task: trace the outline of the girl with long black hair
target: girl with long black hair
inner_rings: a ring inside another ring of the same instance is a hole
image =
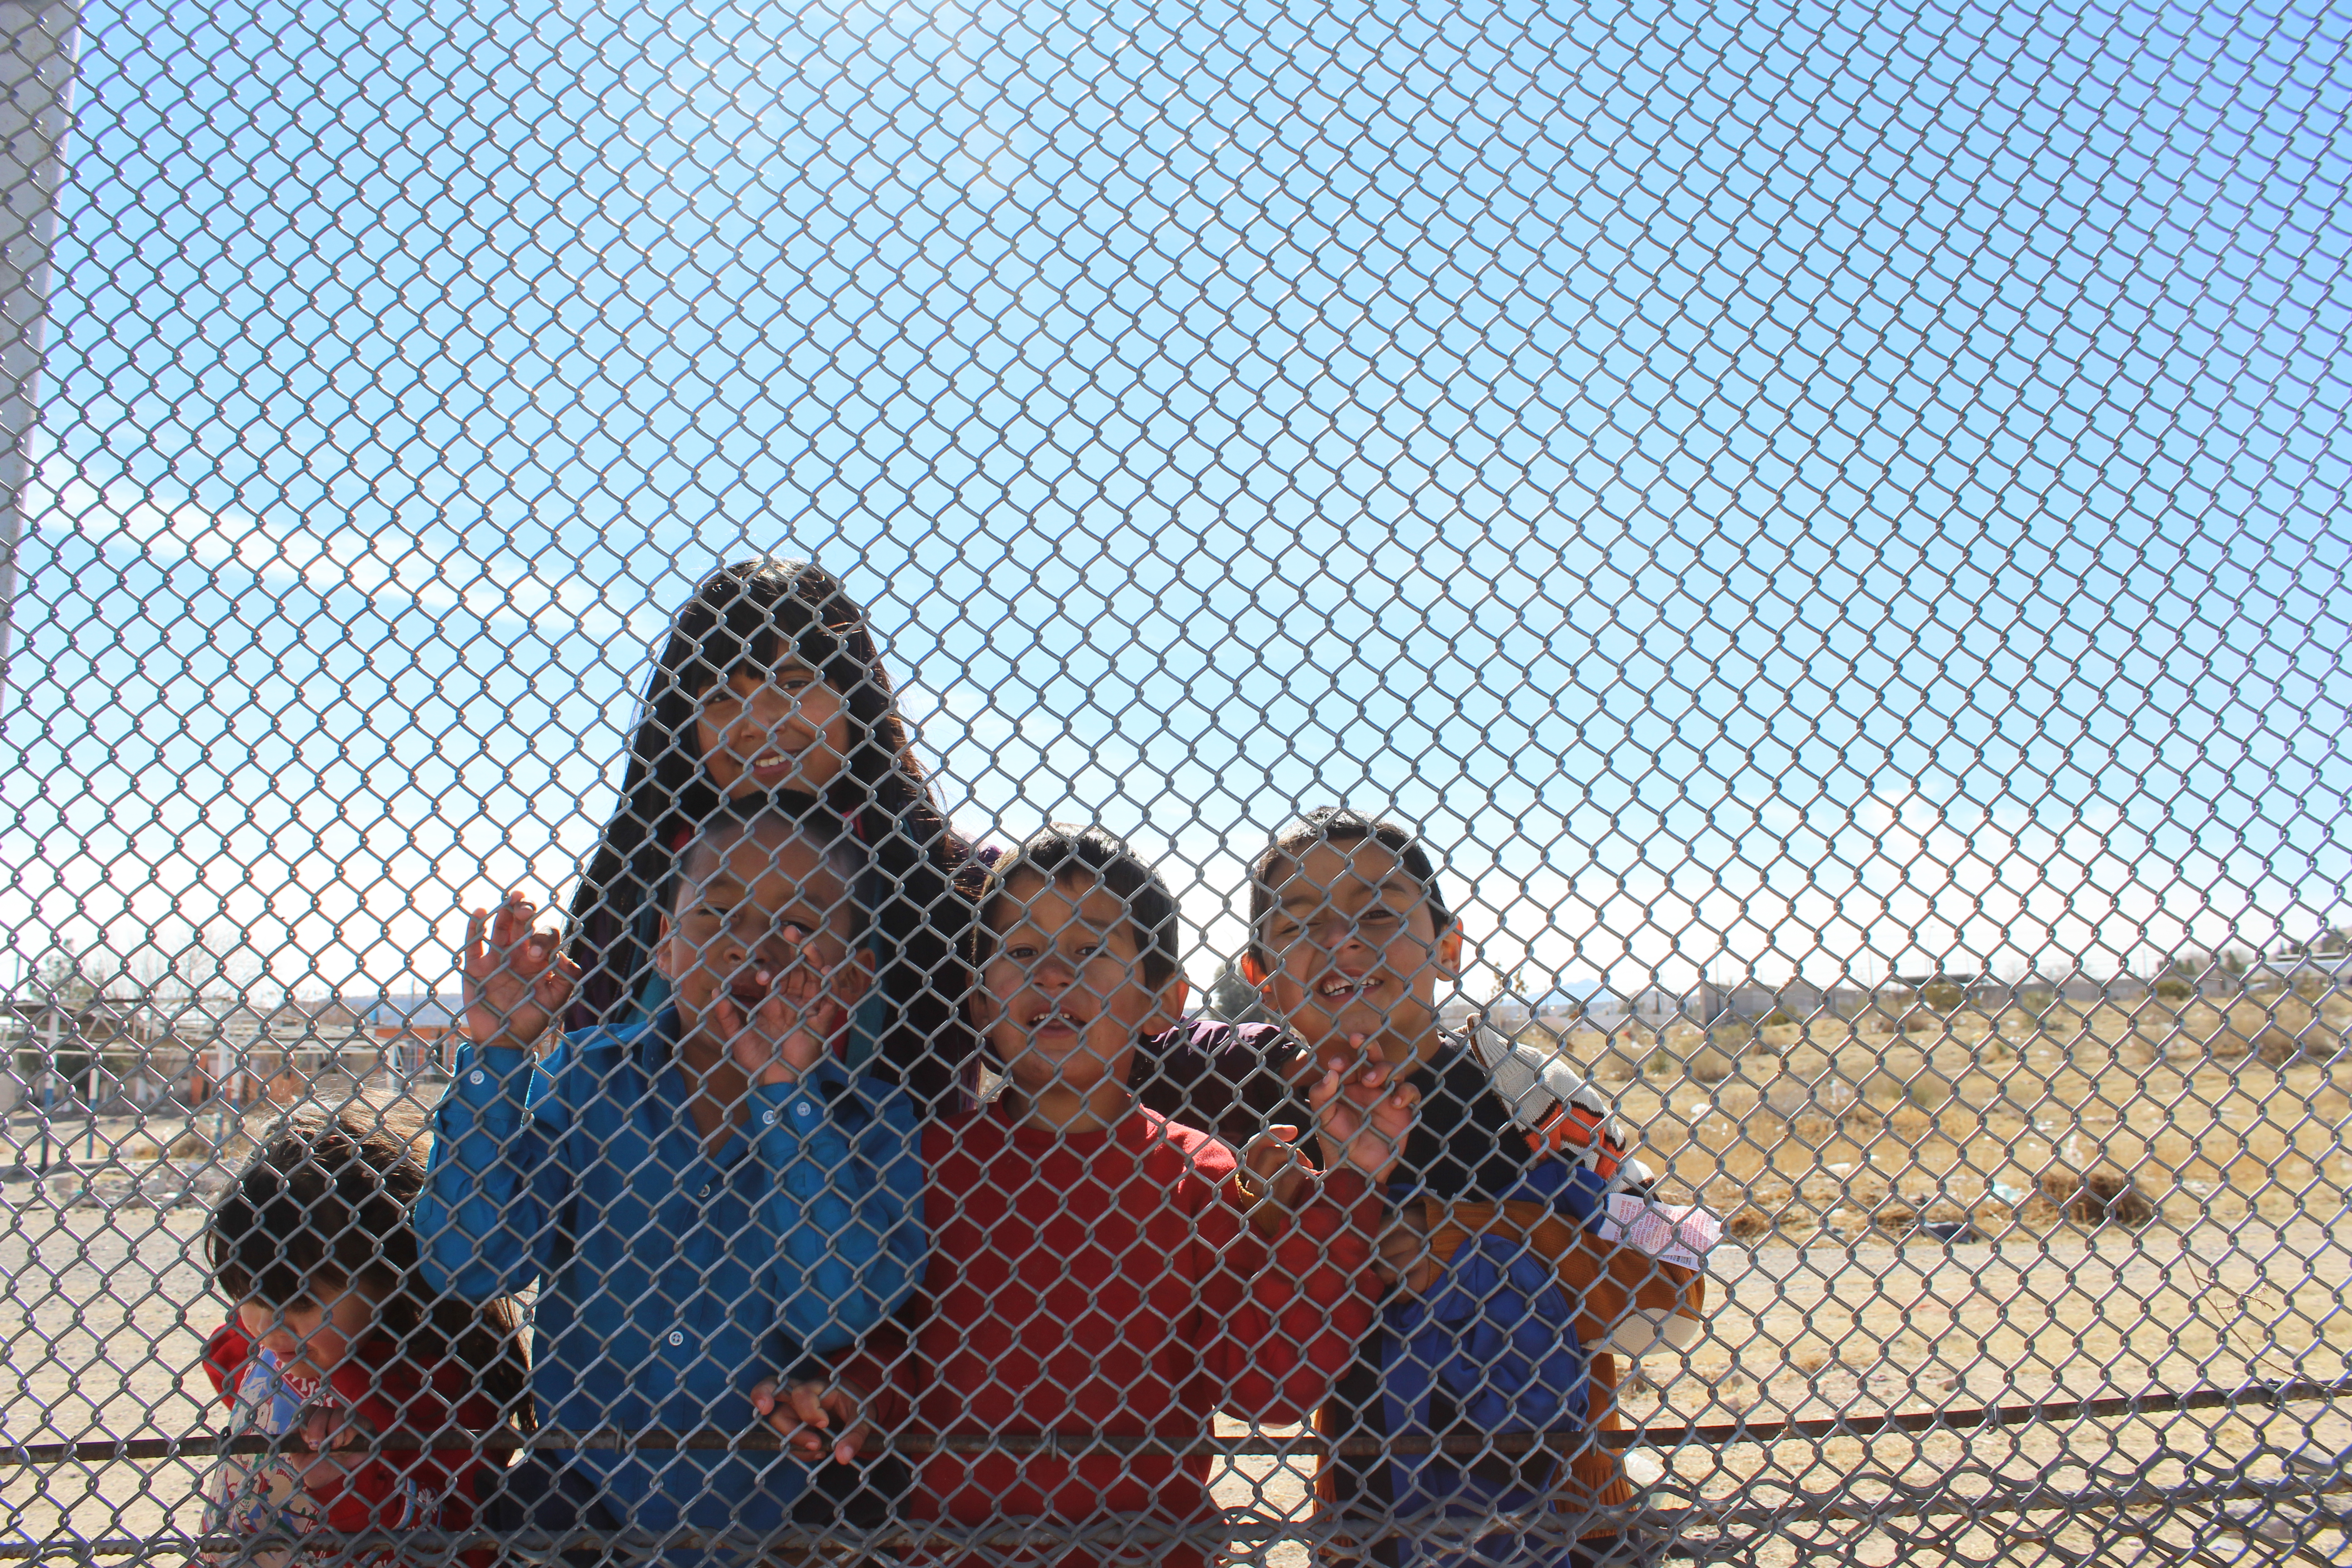
[[[572,900],[569,955],[579,974],[571,1026],[623,1024],[658,1009],[667,996],[649,959],[680,839],[725,804],[740,812],[753,795],[794,814],[828,810],[845,819],[870,862],[860,895],[873,913],[879,999],[861,1014],[858,1049],[873,1055],[852,1067],[903,1085],[920,1113],[951,1109],[977,1046],[961,1015],[966,984],[958,952],[972,916],[969,887],[979,876],[968,845],[951,831],[912,748],[866,615],[837,578],[810,562],[763,560],[731,563],[709,576],[678,612],[650,679],[617,805]]]

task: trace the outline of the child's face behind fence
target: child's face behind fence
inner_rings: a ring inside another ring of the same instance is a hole
[[[322,1276],[310,1281],[308,1294],[302,1300],[277,1307],[256,1300],[242,1301],[237,1308],[238,1324],[254,1346],[273,1352],[281,1366],[299,1376],[322,1384],[374,1331],[378,1310],[375,1302],[357,1286]]]
[[[813,989],[816,994],[793,1005],[803,1016],[824,1010],[823,1005],[853,1008],[863,994],[868,976],[851,889],[819,845],[800,834],[757,827],[738,833],[719,850],[690,854],[658,956],[658,968],[672,981],[681,1035],[694,1035],[709,1019],[714,1003],[725,997],[748,1020],[772,997]],[[811,973],[822,983],[812,988],[805,984]]]
[[[713,786],[726,796],[782,788],[819,795],[844,770],[850,743],[847,705],[841,694],[808,666],[788,657],[769,671],[740,668],[701,696],[696,724],[698,747]]]
[[[1436,989],[1459,973],[1461,940],[1458,925],[1438,926],[1423,889],[1395,852],[1373,838],[1314,844],[1294,860],[1276,863],[1273,902],[1258,935],[1271,963],[1261,984],[1271,1009],[1311,1046],[1362,1036],[1391,1062],[1427,1057],[1436,1048]]]
[[[987,914],[993,951],[983,964],[973,1003],[974,1020],[1015,1085],[1031,1100],[1054,1090],[1082,1095],[1108,1084],[1124,1085],[1139,1037],[1171,1026],[1182,1005],[1182,979],[1154,989],[1143,978],[1137,926],[1123,899],[1097,882],[1014,876],[992,902]]]

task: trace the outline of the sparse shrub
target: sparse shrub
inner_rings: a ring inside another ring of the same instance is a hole
[[[1732,1075],[1737,1069],[1737,1061],[1733,1054],[1718,1046],[1709,1045],[1694,1052],[1687,1064],[1687,1073],[1690,1079],[1700,1083],[1716,1083]]]
[[[1966,990],[1958,983],[1938,980],[1921,986],[1919,994],[1922,1002],[1936,1012],[1947,1016],[1958,1010],[1966,1000]]]
[[[253,1139],[234,1122],[226,1140],[216,1146],[208,1135],[193,1128],[173,1141],[170,1146],[171,1157],[181,1161],[215,1161],[224,1166],[234,1170],[250,1156],[255,1147]]]
[[[1758,1021],[1758,1028],[1787,1027],[1795,1026],[1800,1022],[1777,1005]]]
[[[2308,1027],[2299,1034],[2275,1025],[2262,1031],[2252,1043],[2252,1048],[2262,1062],[2273,1066],[2284,1066],[2300,1059],[2324,1059],[2335,1054],[2336,1042],[2324,1037],[2322,1030],[2316,1026]]]
[[[2166,975],[2157,981],[2153,988],[2158,1000],[2176,1004],[2186,1004],[2198,994],[2197,986],[2189,979],[2176,975]]]
[[[2027,1011],[2037,1014],[2045,1012],[2053,1005],[2057,999],[2054,992],[2047,989],[2036,988],[2021,993],[2018,998],[2019,1005]]]
[[[1791,1131],[1800,1141],[1811,1144],[1818,1144],[1826,1141],[1833,1133],[1835,1125],[1830,1118],[1816,1110],[1801,1111],[1790,1120]]]
[[[1724,1222],[1723,1234],[1728,1238],[1745,1244],[1753,1244],[1772,1234],[1776,1226],[1773,1217],[1759,1207],[1749,1204],[1736,1211]]]
[[[1838,1111],[1837,1121],[1851,1132],[1858,1136],[1866,1137],[1886,1124],[1889,1119],[1887,1112],[1867,1100],[1857,1100]]]
[[[1937,1126],[1937,1119],[1927,1111],[1914,1106],[1897,1110],[1888,1119],[1888,1125],[1899,1136],[1916,1141],[1936,1131]]]

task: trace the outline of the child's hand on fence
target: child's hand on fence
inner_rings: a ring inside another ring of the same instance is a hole
[[[863,1415],[865,1394],[845,1379],[831,1384],[812,1381],[795,1381],[786,1384],[772,1378],[759,1384],[751,1394],[755,1412],[785,1439],[789,1452],[804,1462],[820,1463],[828,1458],[842,1465],[853,1462],[872,1428]],[[827,1435],[838,1427],[839,1434],[827,1452]]]
[[[561,933],[535,930],[536,906],[518,893],[510,893],[494,913],[477,909],[469,912],[462,963],[467,1037],[478,1045],[507,1044],[535,1050],[556,1016],[570,1004],[579,974],[576,966],[562,952]]]
[[[1397,1212],[1377,1243],[1374,1269],[1383,1283],[1393,1287],[1402,1283],[1409,1294],[1423,1294],[1433,1285],[1444,1262],[1431,1252],[1429,1228],[1421,1205],[1414,1201]]]
[[[1366,1057],[1366,1037],[1349,1037],[1357,1065],[1349,1071],[1335,1059],[1326,1061],[1321,1078],[1308,1090],[1308,1101],[1317,1117],[1318,1133],[1325,1148],[1327,1170],[1350,1163],[1376,1183],[1384,1177],[1396,1162],[1417,1113],[1419,1091],[1411,1085],[1394,1082],[1396,1071],[1386,1062]]]
[[[324,1489],[346,1485],[350,1469],[371,1458],[365,1448],[354,1455],[344,1451],[374,1436],[370,1425],[355,1411],[331,1399],[322,1399],[309,1405],[303,1412],[299,1434],[310,1457],[299,1465],[305,1485]]]
[[[794,956],[779,970],[764,966],[717,994],[711,1001],[710,1018],[720,1037],[728,1041],[733,1059],[753,1084],[776,1085],[795,1082],[827,1054],[832,1037],[846,1019],[846,1010],[834,995],[831,980],[834,966],[800,927],[787,924],[782,933]]]
[[[1253,1139],[1242,1154],[1242,1166],[1252,1179],[1244,1187],[1259,1203],[1269,1203],[1284,1212],[1292,1209],[1311,1169],[1297,1149],[1301,1129],[1292,1123],[1271,1126]]]

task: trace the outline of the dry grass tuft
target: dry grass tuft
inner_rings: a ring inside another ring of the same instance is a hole
[[[1775,1218],[1762,1209],[1751,1205],[1742,1207],[1731,1215],[1724,1224],[1723,1232],[1727,1238],[1743,1243],[1753,1243],[1769,1236],[1775,1228]]]
[[[2140,1190],[2132,1175],[2107,1170],[2095,1170],[2082,1174],[2058,1170],[2045,1173],[2040,1180],[2041,1194],[2064,1218],[2091,1226],[2111,1222],[2134,1226],[2145,1226],[2158,1216],[2158,1205]]]

